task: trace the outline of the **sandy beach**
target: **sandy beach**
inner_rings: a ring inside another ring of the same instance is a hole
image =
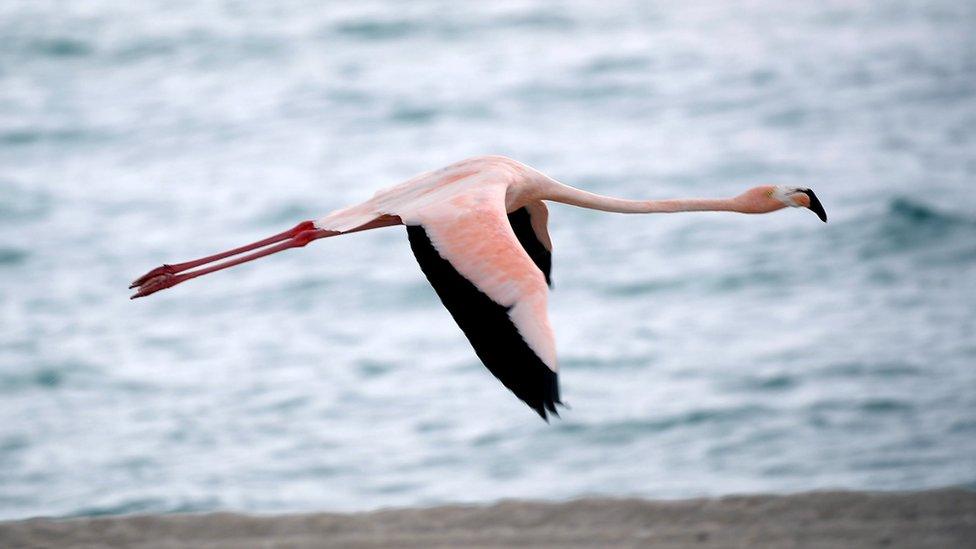
[[[427,508],[383,510],[351,514],[321,513],[297,515],[257,516],[226,513],[72,519],[33,519],[0,523],[0,548],[36,547],[237,548],[373,547],[653,547],[664,548],[716,547],[885,547],[930,548],[976,547],[976,493],[949,489],[910,493],[821,492],[782,496],[743,496],[675,501],[588,498],[561,503],[506,501],[486,506],[446,506]]]

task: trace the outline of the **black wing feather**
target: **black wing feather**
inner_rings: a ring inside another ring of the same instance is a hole
[[[550,251],[538,239],[531,225],[530,215],[527,208],[523,207],[508,214],[509,221],[519,241],[532,260],[543,273],[549,287],[552,287],[551,271],[552,255]]]
[[[555,404],[560,403],[557,374],[547,367],[525,342],[508,316],[508,308],[496,303],[456,271],[454,267],[437,252],[423,226],[406,226],[411,248],[422,270],[443,303],[467,337],[481,361],[505,386],[547,421],[547,411],[557,414]]]

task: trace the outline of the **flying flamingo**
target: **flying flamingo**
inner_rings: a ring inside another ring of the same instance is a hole
[[[506,157],[487,156],[468,159],[432,172],[426,172],[392,188],[380,191],[363,203],[332,212],[317,221],[304,221],[287,231],[241,247],[193,261],[157,267],[134,281],[130,288],[138,288],[132,299],[143,297],[192,279],[292,248],[302,247],[317,239],[395,225],[406,225],[410,246],[424,274],[473,347],[483,364],[515,395],[548,421],[547,411],[558,415],[555,405],[560,403],[554,335],[547,316],[547,294],[550,278],[552,245],[548,233],[546,200],[603,211],[625,213],[666,213],[696,211],[726,211],[755,214],[772,212],[786,207],[808,207],[826,223],[826,213],[816,195],[807,188],[761,185],[732,198],[713,199],[627,200],[594,194],[559,183],[532,168]]]

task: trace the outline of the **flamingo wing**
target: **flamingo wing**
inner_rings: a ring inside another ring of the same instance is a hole
[[[541,246],[534,235],[528,246],[517,236],[515,226],[524,233],[526,220],[520,209],[514,213],[513,224],[500,203],[487,197],[471,197],[471,202],[459,203],[449,214],[430,217],[407,227],[411,248],[422,270],[443,303],[467,337],[481,361],[514,394],[548,421],[547,412],[556,413],[556,403],[560,404],[554,338],[546,311],[548,290],[540,262],[543,256],[539,251],[535,257],[526,248],[535,250]]]

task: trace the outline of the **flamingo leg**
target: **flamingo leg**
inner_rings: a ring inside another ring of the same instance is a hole
[[[132,288],[138,288],[137,292],[129,298],[134,299],[147,296],[158,291],[169,288],[191,279],[225,269],[289,249],[304,246],[316,239],[341,234],[337,231],[313,230],[302,231],[282,242],[274,240],[277,236],[266,239],[272,242],[281,242],[274,245],[246,255],[207,267],[195,270],[187,270],[207,263],[206,258],[172,266],[168,269],[164,266],[151,271],[133,283]],[[230,251],[208,257],[216,258],[209,261],[215,261],[235,255],[241,251],[235,253]],[[245,251],[259,248],[254,244],[235,249]]]
[[[135,280],[129,287],[131,289],[142,285],[150,279],[164,274],[176,274],[205,264],[264,247],[294,237],[301,232],[314,229],[314,223],[310,221],[303,221],[291,229],[259,241],[216,254],[208,256],[195,260],[174,264],[165,264],[152,270]]]
[[[141,298],[191,279],[235,266],[289,249],[304,246],[316,239],[392,225],[401,224],[400,218],[393,216],[384,216],[346,232],[316,229],[312,221],[305,221],[288,230],[259,241],[223,252],[191,261],[169,265],[163,265],[152,270],[137,279],[129,286],[138,290],[129,299]],[[207,267],[195,269],[207,264],[236,256],[246,252],[252,253]]]

